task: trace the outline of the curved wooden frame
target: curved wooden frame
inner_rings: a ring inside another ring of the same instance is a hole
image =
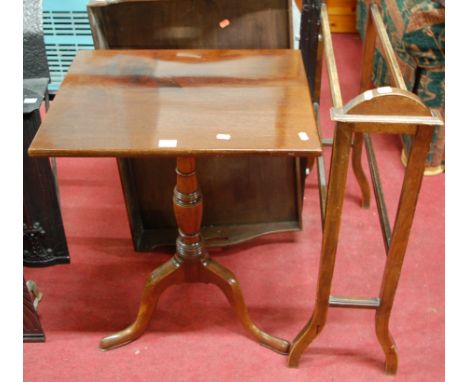
[[[323,329],[326,323],[328,307],[376,309],[375,324],[376,334],[386,358],[385,369],[388,374],[395,374],[398,366],[398,359],[396,346],[389,329],[390,316],[408,242],[424,171],[425,159],[429,149],[434,126],[444,124],[442,117],[426,107],[416,95],[407,91],[382,21],[378,8],[375,4],[371,4],[364,47],[360,94],[343,107],[328,21],[326,4],[321,7],[322,34],[333,102],[332,119],[336,124],[333,143],[330,176],[324,208],[323,235],[315,308],[311,318],[292,343],[288,362],[290,367],[297,367],[302,353]],[[362,144],[365,143],[387,257],[379,297],[371,298],[338,297],[330,295],[340,226],[346,180],[353,135],[355,136],[352,160],[354,170],[361,165]],[[371,139],[368,133],[400,134],[404,133],[414,135],[414,140],[405,173],[397,213],[392,232],[387,213]],[[390,67],[395,87],[384,87],[371,90],[372,60],[377,35],[381,40],[386,58]]]

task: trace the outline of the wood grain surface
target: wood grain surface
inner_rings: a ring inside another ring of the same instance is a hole
[[[31,156],[108,156],[123,157],[165,155],[228,155],[237,154],[282,155],[318,155],[321,151],[300,51],[278,49],[278,50],[111,50],[83,51],[78,53],[44,121],[29,150]],[[228,140],[219,138],[229,136]]]

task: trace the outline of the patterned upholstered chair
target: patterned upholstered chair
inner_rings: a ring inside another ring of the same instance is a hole
[[[430,107],[439,110],[444,114],[445,98],[445,0],[374,0],[380,7],[382,15],[390,40],[397,55],[401,70],[406,82],[407,88],[415,93]],[[435,130],[431,149],[426,162],[426,174],[437,174],[444,171],[445,144],[445,135],[444,126]],[[389,84],[389,76],[382,52],[377,48],[374,59],[374,85],[380,86]],[[357,0],[357,28],[364,40],[365,26],[367,18],[368,5],[371,0]],[[405,163],[411,144],[411,138],[403,135],[403,142],[402,161]]]

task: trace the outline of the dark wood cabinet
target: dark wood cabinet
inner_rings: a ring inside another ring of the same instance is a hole
[[[28,156],[27,151],[41,123],[40,106],[43,102],[47,102],[47,78],[23,80],[23,265],[32,267],[45,266],[70,262],[68,247],[62,222],[62,218],[59,204],[58,193],[54,171],[49,158],[32,158]]]
[[[221,0],[214,1],[198,0],[145,1],[140,2],[122,0],[107,4],[92,2],[87,6],[96,49],[102,48],[119,49],[125,48],[156,49],[259,49],[290,48],[292,40],[292,28],[290,24],[290,2],[286,0],[245,0],[241,1]],[[202,230],[207,246],[219,246],[237,243],[271,232],[300,230],[306,161],[291,157],[263,158],[247,156],[236,158],[201,158],[198,162],[198,176],[206,201]],[[119,168],[135,249],[142,251],[152,250],[159,245],[172,245],[177,236],[177,229],[172,209],[175,160],[163,158],[153,159],[146,158],[134,159],[118,159]],[[222,133],[223,121],[212,121],[219,126]]]

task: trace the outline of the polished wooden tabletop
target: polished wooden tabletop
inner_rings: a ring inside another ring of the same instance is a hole
[[[78,53],[29,150],[31,156],[102,156],[125,157],[160,155],[236,155],[243,154],[266,155],[320,155],[321,149],[300,50],[105,50],[83,51]]]

